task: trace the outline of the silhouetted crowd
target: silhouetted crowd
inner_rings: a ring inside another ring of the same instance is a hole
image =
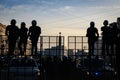
[[[13,55],[14,53],[15,48],[17,40],[19,39],[18,45],[19,51],[20,49],[20,54],[22,55],[26,54],[26,47],[28,38],[30,39],[32,44],[31,51],[31,55],[33,55],[37,54],[37,43],[41,33],[41,29],[38,25],[37,27],[37,21],[34,20],[30,23],[33,25],[29,27],[29,30],[26,26],[25,22],[21,22],[21,25],[20,30],[16,24],[16,20],[14,19],[12,19],[10,23],[12,25],[8,25],[6,28],[5,34],[8,36],[8,50],[10,55]],[[101,32],[102,38],[102,54],[103,56],[108,55],[112,55],[114,52],[115,54],[119,53],[119,48],[120,48],[119,46],[120,42],[119,37],[120,39],[120,17],[118,17],[116,22],[111,23],[110,25],[108,20],[106,20],[103,22],[103,26],[101,28],[102,34]],[[91,21],[93,22],[90,22],[90,26],[87,30],[87,32],[86,36],[88,37],[88,41],[89,53],[90,55],[94,55],[94,46],[95,42],[99,39],[99,35],[98,30],[95,26],[95,22]]]
[[[25,55],[26,53],[27,39],[31,40],[32,45],[31,50],[31,55],[36,55],[37,53],[37,46],[38,40],[40,36],[41,32],[41,29],[38,25],[37,27],[37,22],[38,21],[34,20],[31,22],[32,26],[30,26],[29,30],[26,26],[25,22],[21,22],[21,25],[20,30],[16,24],[16,20],[14,19],[12,19],[10,23],[11,24],[6,27],[5,35],[6,34],[8,38],[8,50],[9,56],[14,55],[14,51],[16,46],[17,39],[18,40],[19,38],[18,47],[20,51],[20,55]],[[44,64],[44,68],[45,68],[47,72],[46,71],[47,80],[76,80],[78,80],[74,78],[76,77],[77,79],[79,76],[82,78],[82,75],[78,70],[76,67],[76,62],[70,58],[63,57],[63,58],[62,62],[59,58],[55,57],[54,56],[53,62],[50,56],[46,60],[46,61],[42,61],[42,64]],[[116,66],[119,72],[120,70],[120,53],[119,49],[120,51],[120,17],[118,17],[116,22],[114,22],[110,24],[108,20],[104,20],[103,22],[103,26],[101,28],[102,34],[101,32],[102,38],[102,55],[104,59],[106,55],[109,56],[110,60],[112,59],[112,55],[116,55]],[[86,37],[88,37],[89,57],[94,56],[94,48],[95,42],[97,42],[99,38],[99,35],[98,30],[95,26],[95,22],[91,21],[93,22],[90,22],[90,26],[87,30]],[[59,79],[58,78],[59,76]]]
[[[101,28],[102,34],[101,32],[102,38],[102,53],[101,53],[104,59],[105,59],[106,56],[109,56],[110,60],[111,63],[112,61],[112,56],[115,55],[116,55],[116,65],[119,70],[120,64],[120,50],[119,52],[120,48],[120,17],[118,17],[116,22],[110,23],[110,25],[108,20],[104,20],[103,22],[103,26]],[[90,22],[90,26],[87,30],[87,34],[86,35],[88,38],[89,55],[90,56],[94,55],[94,49],[95,45],[94,47],[96,40],[97,42],[99,37],[98,30],[95,26],[95,24],[92,20],[92,22]]]
[[[30,23],[33,25],[28,28],[30,29],[27,28],[25,22],[21,22],[21,26],[19,30],[18,26],[16,26],[16,20],[14,19],[12,19],[10,23],[12,24],[10,26],[9,24],[6,28],[5,34],[7,35],[8,39],[8,51],[9,55],[14,55],[14,52],[16,45],[17,40],[19,39],[18,43],[18,47],[20,51],[20,55],[25,55],[26,53],[26,48],[28,37],[30,39],[32,44],[31,51],[31,55],[33,55],[37,54],[37,44],[39,37],[41,33],[41,29],[38,25],[37,27],[37,22],[38,21],[34,20]]]
[[[73,58],[68,58],[64,56],[62,61],[59,57],[55,56],[53,58],[49,57],[45,58],[47,59],[42,61],[43,62],[42,65],[43,63],[45,70],[46,68],[46,80],[77,80],[84,79],[84,77],[81,72],[76,66],[76,62],[77,64],[76,60],[71,59]]]

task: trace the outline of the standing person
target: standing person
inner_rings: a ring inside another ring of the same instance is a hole
[[[118,27],[117,29],[117,24],[118,23],[114,22],[110,24],[111,31],[109,32],[111,32],[110,35],[110,47],[111,51],[110,49],[111,53],[112,54],[116,54],[116,50],[117,40],[119,32]]]
[[[89,50],[89,54],[92,55],[94,54],[94,46],[95,40],[96,42],[99,36],[98,31],[99,30],[95,27],[95,23],[94,22],[90,22],[90,26],[87,30],[87,34],[86,35],[88,38],[88,42]]]
[[[118,32],[119,32],[117,28],[117,24],[118,23],[114,22],[110,24],[109,23],[110,31],[109,36],[110,34],[109,43],[110,41],[109,47],[109,51],[110,51],[108,55],[109,56],[109,60],[111,65],[112,65],[116,64],[112,62],[115,62],[113,60],[114,58],[112,57],[116,55],[116,50],[117,40]]]
[[[28,33],[28,28],[26,28],[26,26],[25,22],[22,22],[21,24],[21,28],[19,30],[19,35],[20,39],[18,45],[19,51],[20,49],[20,54],[22,55],[26,54],[26,48],[28,36],[27,31]],[[23,47],[23,48],[22,49],[22,47]]]
[[[117,27],[118,31],[117,40],[117,46],[116,44],[117,50],[116,51],[117,57],[120,56],[119,52],[120,48],[120,17],[118,17],[117,20]]]
[[[108,20],[104,20],[103,25],[105,25],[101,27],[102,35],[102,53],[103,57],[105,57],[105,53],[106,51],[107,55],[109,55],[109,51],[110,41],[110,35],[111,33],[110,32],[111,30],[109,26],[108,25]]]
[[[120,75],[120,17],[118,17],[117,20],[117,27],[119,31],[117,39],[116,52],[116,63],[118,74],[119,75]],[[120,76],[117,77],[119,77],[120,79]]]
[[[29,37],[30,35],[30,38],[32,45],[31,51],[32,53],[31,52],[32,56],[35,49],[35,53],[33,54],[37,54],[37,44],[39,37],[41,33],[41,29],[38,25],[37,27],[37,21],[35,20],[32,21],[32,26],[30,26],[28,34]]]
[[[8,39],[8,48],[9,54],[7,55],[14,55],[15,45],[16,47],[16,42],[18,38],[18,32],[19,30],[17,26],[16,25],[16,20],[14,19],[11,20],[11,25],[8,25],[6,28],[5,34],[7,35]]]

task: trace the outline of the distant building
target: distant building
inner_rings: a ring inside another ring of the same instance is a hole
[[[7,42],[7,37],[5,36],[5,32],[6,26],[1,23],[0,24],[0,54],[5,53],[7,53],[7,47],[8,49]]]
[[[61,46],[54,46],[56,47],[49,48],[44,50],[44,56],[49,56],[53,58],[55,56],[60,58],[61,60],[64,55],[65,51],[64,50],[64,46],[59,47]]]
[[[68,49],[68,56],[73,59],[80,58],[84,56],[87,56],[88,54],[88,52],[83,51],[85,50],[79,49],[76,50],[72,49]]]
[[[0,24],[0,34],[2,35],[6,34],[3,32],[5,32],[6,26],[1,23]]]
[[[0,24],[0,41],[3,40],[7,39],[6,38],[5,33],[6,26],[1,23]]]

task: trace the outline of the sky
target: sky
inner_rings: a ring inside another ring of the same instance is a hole
[[[11,19],[16,19],[17,23],[16,25],[20,28],[20,26],[21,22],[25,22],[27,27],[29,28],[31,26],[31,22],[32,20],[36,20],[37,21],[37,25],[41,27],[42,33],[41,35],[55,36],[59,35],[59,32],[61,32],[63,36],[84,36],[86,35],[86,31],[89,26],[90,22],[93,21],[95,22],[95,27],[98,28],[99,33],[101,33],[100,29],[103,24],[104,19],[105,20],[107,20],[110,22],[108,23],[115,22],[120,13],[120,0],[0,0],[0,23],[4,24],[5,25],[9,25]]]

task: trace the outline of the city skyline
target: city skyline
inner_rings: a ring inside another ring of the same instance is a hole
[[[115,22],[119,16],[120,8],[119,3],[120,5],[120,1],[118,0],[79,0],[26,0],[28,1],[23,0],[17,1],[19,0],[1,0],[0,3],[0,11],[1,9],[0,16],[0,23],[5,24],[3,25],[8,25],[10,24],[10,20],[14,18],[15,19],[17,20],[17,26],[20,27],[20,23],[22,22],[26,22],[28,29],[30,25],[31,27],[31,21],[35,19],[36,21],[37,19],[38,26],[40,26],[42,30],[42,35],[59,35],[59,32],[61,32],[63,36],[72,36],[70,35],[79,36],[85,36],[87,28],[89,27],[89,23],[92,21],[96,22],[95,23],[95,26],[98,28],[99,32],[100,33],[101,33],[100,29],[102,25],[103,21],[107,19],[110,23],[113,22]]]

